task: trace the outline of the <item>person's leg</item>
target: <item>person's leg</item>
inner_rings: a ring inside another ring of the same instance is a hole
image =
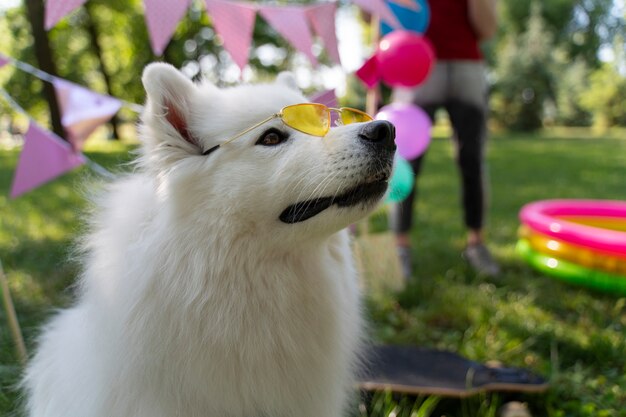
[[[452,101],[446,105],[455,134],[456,156],[456,161],[459,167],[461,178],[461,201],[464,213],[464,222],[469,232],[468,239],[481,240],[484,216],[485,200],[485,190],[483,174],[484,169],[483,162],[484,115],[484,111],[471,104],[462,103],[457,101]]]
[[[396,243],[400,260],[405,278],[409,278],[412,274],[412,265],[410,232],[413,222],[414,206],[417,193],[417,180],[422,167],[424,154],[414,159],[409,161],[414,171],[416,183],[411,193],[404,201],[394,204],[390,211],[390,227],[396,235]],[[448,70],[446,63],[437,63],[427,81],[415,89],[405,89],[399,88],[394,90],[392,100],[394,102],[415,104],[424,110],[432,121],[438,107],[443,103]]]
[[[484,232],[485,190],[486,186],[484,178],[484,124],[480,120],[484,120],[483,111],[472,105],[456,102],[451,102],[446,107],[450,115],[451,122],[454,126],[457,152],[456,157],[460,172],[462,193],[461,198],[464,215],[464,222],[467,228],[467,246],[462,255],[477,272],[490,276],[497,276],[501,270],[489,252],[484,241]]]
[[[456,146],[456,159],[460,170],[462,191],[461,200],[464,213],[464,222],[467,228],[467,246],[464,252],[464,256],[470,264],[477,271],[491,276],[499,274],[499,266],[493,259],[485,246],[484,223],[486,200],[486,191],[484,149],[486,134],[486,122],[488,109],[486,105],[486,86],[484,82],[484,69],[481,63],[459,63],[451,67],[451,85],[453,89],[450,100],[445,105],[455,132]]]
[[[391,230],[395,232],[397,250],[400,261],[402,267],[403,275],[407,279],[412,276],[412,254],[410,233],[413,223],[413,219],[415,212],[415,205],[418,189],[417,184],[426,154],[426,152],[412,160],[408,161],[412,168],[414,173],[415,183],[412,190],[407,198],[401,202],[392,205],[389,218]],[[421,107],[433,122],[438,105],[425,105]]]
[[[412,274],[412,261],[410,231],[413,223],[414,205],[417,193],[417,181],[425,155],[424,154],[413,160],[408,161],[413,169],[416,183],[408,197],[404,200],[391,206],[389,220],[391,229],[395,234],[397,251],[402,269],[403,276],[408,279]]]

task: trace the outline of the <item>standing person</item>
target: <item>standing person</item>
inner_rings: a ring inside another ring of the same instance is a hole
[[[425,36],[434,46],[437,61],[428,79],[415,89],[394,89],[393,102],[411,102],[423,108],[433,121],[437,109],[444,108],[447,112],[453,128],[456,147],[456,161],[459,167],[462,183],[462,193],[461,200],[464,212],[464,222],[467,229],[467,245],[462,255],[477,272],[490,276],[498,275],[500,269],[485,245],[484,218],[486,186],[484,168],[484,145],[486,137],[487,91],[484,60],[478,45],[481,41],[491,38],[497,31],[496,0],[429,0],[431,19]],[[399,255],[405,277],[409,278],[412,273],[410,231],[413,219],[413,207],[416,193],[415,188],[410,196],[392,209],[391,226],[395,233]],[[423,160],[422,156],[410,162],[416,175],[419,175]]]

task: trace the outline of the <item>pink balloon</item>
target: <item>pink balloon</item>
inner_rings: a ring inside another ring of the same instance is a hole
[[[428,115],[419,107],[413,104],[407,103],[393,103],[386,106],[382,107],[376,116],[376,120],[386,120],[395,125],[396,131],[396,135],[395,142],[397,146],[397,151],[400,156],[408,161],[416,158],[425,152],[429,145],[431,140],[431,131],[432,123]]]
[[[390,86],[395,87],[413,87],[422,83],[429,75],[435,61],[435,53],[429,41],[419,34],[412,31],[396,30],[383,37],[380,42],[376,54],[378,62],[380,75],[383,81]]]

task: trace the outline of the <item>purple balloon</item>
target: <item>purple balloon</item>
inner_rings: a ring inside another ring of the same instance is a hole
[[[395,142],[397,146],[397,151],[400,156],[406,160],[412,160],[424,153],[430,144],[432,123],[427,114],[419,107],[413,104],[407,103],[392,103],[381,108],[376,116],[376,120],[385,120],[390,122],[396,126],[396,135]]]

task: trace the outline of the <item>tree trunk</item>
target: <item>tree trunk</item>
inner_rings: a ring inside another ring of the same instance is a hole
[[[86,18],[86,28],[92,40],[91,45],[94,53],[98,59],[98,63],[99,69],[103,76],[105,82],[107,93],[108,95],[113,96],[111,85],[111,77],[106,68],[105,64],[104,64],[102,48],[99,41],[98,31],[94,19],[93,20],[94,13],[92,13],[92,6],[90,2],[85,3]],[[116,113],[110,121],[113,131],[113,139],[120,139],[119,124],[120,121]]]
[[[25,0],[28,17],[31,25],[34,42],[35,52],[40,69],[52,75],[57,76],[56,66],[53,59],[48,37],[44,27],[44,5],[42,0]],[[64,129],[61,123],[61,114],[53,85],[47,82],[43,82],[43,89],[44,96],[48,104],[52,129],[57,135],[67,140]]]

